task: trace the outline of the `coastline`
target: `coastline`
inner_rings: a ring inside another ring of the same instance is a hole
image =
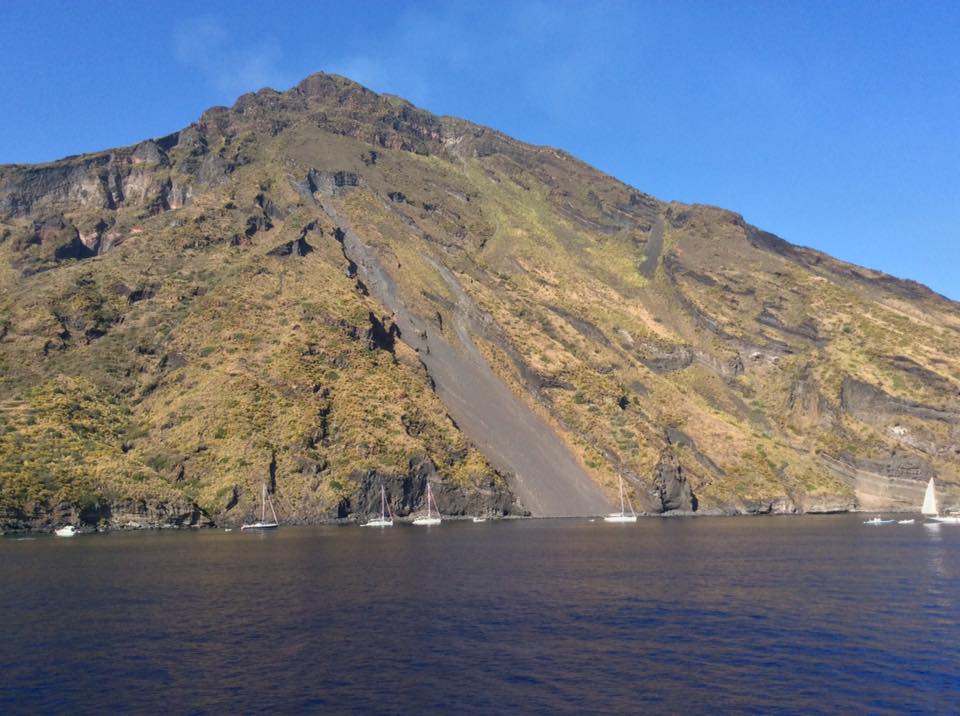
[[[890,507],[882,509],[847,509],[796,511],[741,511],[719,508],[696,511],[675,510],[661,513],[637,512],[637,518],[644,520],[658,519],[792,517],[835,515],[863,515],[880,513],[895,515],[919,514],[919,508]],[[148,522],[107,525],[75,524],[78,534],[103,534],[113,532],[139,532],[204,530],[238,530],[243,521],[232,521],[219,523],[185,524]],[[343,518],[301,518],[283,521],[280,527],[314,527],[323,526],[360,527],[367,520],[377,516],[371,513]],[[488,522],[544,520],[579,521],[600,521],[605,515],[570,516],[490,515],[483,517]],[[51,534],[55,528],[63,525],[58,523],[39,526],[17,527],[0,529],[0,537]],[[443,515],[443,522],[468,523],[472,521],[473,515]],[[397,525],[412,525],[415,515],[393,518]]]

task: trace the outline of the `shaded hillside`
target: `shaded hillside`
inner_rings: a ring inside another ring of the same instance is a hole
[[[367,513],[384,479],[397,512],[418,510],[429,479],[443,510],[458,513],[594,514],[605,510],[622,473],[638,508],[646,510],[798,511],[915,506],[928,476],[937,475],[947,503],[960,494],[960,312],[957,305],[920,286],[795,247],[718,208],[659,202],[554,149],[527,145],[462,120],[438,117],[335,76],[314,75],[286,93],[264,90],[205,113],[197,123],[167,138],[43,165],[0,167],[0,506],[6,527],[43,524],[64,514],[93,524],[236,522],[252,512],[260,484],[266,479],[289,519],[305,521]]]

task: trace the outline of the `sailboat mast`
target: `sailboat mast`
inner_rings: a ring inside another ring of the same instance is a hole
[[[261,522],[265,522],[265,512],[266,504],[267,488],[265,482],[262,487],[261,515]]]
[[[621,515],[625,514],[624,505],[624,499],[623,486],[622,475],[618,475],[619,479],[619,487],[621,507]]]
[[[385,520],[385,489],[383,484],[381,481],[381,520]]]

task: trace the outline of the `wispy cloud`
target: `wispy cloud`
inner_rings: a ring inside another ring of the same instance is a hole
[[[179,62],[201,74],[224,98],[232,98],[242,93],[269,86],[280,89],[285,88],[296,79],[287,76],[281,69],[282,54],[279,44],[269,38],[255,43],[235,42],[222,21],[215,17],[207,16],[187,21],[175,30],[173,38],[176,58]]]
[[[470,95],[496,102],[507,85],[512,89],[512,101],[525,104],[517,110],[533,117],[568,120],[571,103],[588,104],[598,79],[607,75],[612,54],[627,42],[634,48],[643,42],[632,33],[629,21],[617,26],[614,18],[623,18],[632,13],[629,3],[607,2],[601,9],[541,0],[517,0],[492,11],[474,5],[454,2],[421,6],[408,5],[394,16],[392,28],[366,47],[354,43],[339,57],[330,57],[325,69],[346,75],[379,91],[392,91],[432,109],[458,93],[457,78],[470,88]],[[597,37],[605,38],[604,44],[598,46]]]

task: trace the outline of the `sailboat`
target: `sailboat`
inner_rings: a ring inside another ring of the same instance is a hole
[[[77,531],[75,527],[71,525],[67,525],[65,526],[54,530],[54,534],[58,537],[72,537],[76,535]]]
[[[618,523],[635,523],[637,520],[637,515],[628,499],[626,503],[630,506],[630,514],[625,513],[625,500],[624,496],[622,475],[618,475],[619,479],[619,491],[620,495],[621,509],[619,513],[612,513],[603,518],[605,522]]]
[[[427,514],[425,517],[421,517],[414,519],[412,524],[420,526],[429,526],[441,524],[441,518],[439,512],[432,494],[432,490],[429,481],[427,483]],[[434,518],[431,508],[431,502],[437,513]]]
[[[388,527],[393,526],[392,513],[389,518],[387,517],[388,509],[385,497],[385,488],[381,479],[381,514],[379,518],[375,518],[364,523],[363,526],[368,527]]]
[[[276,529],[279,525],[273,503],[268,495],[266,483],[264,483],[262,491],[261,508],[261,515],[260,520],[250,524],[245,524],[241,525],[241,531],[248,530],[255,530]],[[273,518],[273,522],[267,522],[265,513],[268,501]]]
[[[931,477],[927,486],[921,510],[922,514],[939,523],[956,524],[960,524],[960,516],[954,515],[950,515],[940,516],[938,508],[935,489],[934,478]]]

